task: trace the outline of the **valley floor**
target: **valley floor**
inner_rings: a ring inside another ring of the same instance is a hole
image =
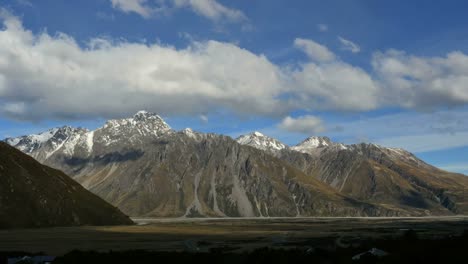
[[[395,239],[408,235],[409,232],[421,239],[437,239],[461,235],[468,230],[468,217],[460,216],[454,217],[406,218],[254,218],[242,219],[238,218],[218,219],[133,219],[138,225],[130,226],[80,227],[69,227],[34,229],[8,230],[0,230],[0,252],[21,251],[26,252],[42,252],[50,255],[59,256],[74,250],[114,251],[137,250],[162,251],[209,252],[215,250],[222,250],[230,252],[243,252],[263,248],[293,249],[330,248],[346,248],[359,247],[364,243],[375,240]]]

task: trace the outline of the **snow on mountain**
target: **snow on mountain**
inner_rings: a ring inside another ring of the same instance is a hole
[[[92,152],[93,148],[94,140],[94,131],[89,131],[91,132],[87,133],[86,140],[86,144],[88,151],[88,152]]]
[[[139,111],[132,118],[110,120],[102,127],[94,131],[90,131],[86,129],[66,126],[59,128],[54,128],[42,133],[19,137],[6,139],[5,142],[30,155],[36,158],[47,159],[60,150],[61,154],[68,156],[72,156],[77,150],[84,151],[90,155],[96,142],[102,143],[108,145],[123,137],[131,140],[138,136],[159,136],[165,133],[172,131],[170,127],[159,115],[144,111]]]
[[[186,135],[191,138],[196,139],[199,137],[199,133],[198,133],[194,131],[190,128],[186,128],[182,130],[181,133]]]
[[[34,134],[26,136],[23,136],[15,138],[8,138],[5,140],[9,145],[14,146],[21,151],[26,153],[30,153],[32,152],[46,142],[55,135],[59,128],[54,128],[38,134]]]
[[[64,147],[64,152],[69,155],[72,155],[76,144],[78,143],[81,136],[89,132],[88,130],[81,128],[74,128],[67,126],[51,129],[42,133],[14,138],[9,138],[4,141],[8,144],[15,147],[23,152],[28,154],[36,158],[42,157],[46,159],[60,149]]]
[[[337,147],[341,149],[347,149],[347,146],[343,144],[337,143],[332,142],[328,137],[323,137],[313,136],[306,139],[300,143],[295,146],[291,147],[292,150],[304,153],[309,153],[314,150],[326,147]]]
[[[249,134],[243,135],[242,135],[235,140],[240,144],[252,146],[258,149],[265,150],[273,151],[273,152],[282,150],[283,149],[287,148],[287,146],[279,141],[273,138],[266,136],[259,132],[256,131]]]
[[[151,134],[157,136],[167,132],[171,130],[171,127],[157,114],[144,111],[138,111],[133,117],[124,119],[116,119],[107,121],[105,125],[97,130],[106,130],[106,132],[114,135],[123,133],[128,132],[136,133],[140,135],[149,135]]]

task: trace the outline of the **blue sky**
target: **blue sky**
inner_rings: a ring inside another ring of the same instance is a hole
[[[337,141],[348,143],[373,142],[387,146],[406,148],[430,163],[452,171],[468,174],[468,22],[466,1],[348,1],[210,0],[113,0],[75,1],[43,0],[7,0],[0,3],[0,138],[33,133],[64,124],[94,129],[102,125],[106,119],[126,117],[141,109],[160,113],[174,129],[189,127],[199,131],[220,133],[235,136],[257,130],[292,145],[311,135],[326,135]]]

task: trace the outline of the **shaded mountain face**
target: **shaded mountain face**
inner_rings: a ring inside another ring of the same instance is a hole
[[[402,149],[387,148],[373,144],[363,144],[347,145],[331,142],[327,137],[311,137],[296,146],[281,151],[269,150],[269,153],[286,162],[290,165],[300,170],[307,175],[311,176],[327,184],[344,195],[363,201],[379,205],[383,205],[408,211],[415,215],[437,215],[466,214],[468,210],[468,177],[460,174],[446,172],[427,164],[412,154]]]
[[[62,172],[41,164],[29,156],[3,142],[0,142],[0,228],[24,228],[58,226],[93,225],[117,225],[132,224],[131,220],[117,209],[84,188]]]
[[[197,133],[189,129],[174,131],[157,114],[140,112],[131,118],[108,121],[103,127],[93,131],[74,129],[64,140],[56,128],[47,134],[47,140],[36,140],[43,134],[5,140],[45,164],[64,171],[85,187],[132,216],[178,217],[183,216],[370,216],[448,215],[468,211],[466,200],[467,180],[463,176],[442,171],[430,166],[404,150],[385,148],[371,144],[347,145],[336,143],[325,137],[310,137],[294,147],[289,147],[277,140],[256,132],[234,139],[221,135]]]

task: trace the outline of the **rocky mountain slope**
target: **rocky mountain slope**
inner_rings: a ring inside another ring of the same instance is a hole
[[[142,111],[130,118],[109,121],[102,127],[94,131],[65,127],[51,130],[46,133],[5,140],[10,144],[27,153],[43,163],[66,172],[85,187],[132,216],[334,216],[372,216],[447,215],[467,212],[467,197],[468,183],[464,176],[441,171],[421,161],[404,150],[385,148],[371,144],[349,145],[335,143],[325,137],[312,137],[293,147],[289,147],[277,140],[256,132],[240,137],[236,140],[221,135],[197,133],[189,129],[174,131],[158,115]]]
[[[417,215],[439,215],[462,214],[468,213],[468,177],[460,174],[446,172],[427,164],[412,154],[402,149],[387,148],[373,144],[364,144],[347,145],[331,142],[327,137],[312,137],[305,140],[296,146],[284,149],[279,152],[274,149],[266,151],[305,173],[329,185],[342,194],[367,202],[410,211]]]
[[[132,224],[131,220],[117,209],[85,189],[62,172],[43,165],[27,155],[3,142],[0,142],[0,228],[22,228],[56,226],[93,225],[109,225]]]

